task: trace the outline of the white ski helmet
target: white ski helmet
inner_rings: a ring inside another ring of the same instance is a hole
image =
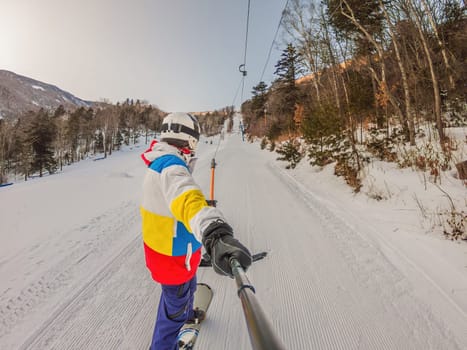
[[[167,116],[163,119],[161,130],[161,140],[177,147],[187,147],[193,151],[196,149],[200,135],[200,127],[197,118],[188,113],[178,112],[167,114]]]

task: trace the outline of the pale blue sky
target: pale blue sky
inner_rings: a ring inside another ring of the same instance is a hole
[[[248,0],[6,0],[0,0],[0,69],[4,69],[55,85],[84,99],[91,100],[108,99],[113,102],[121,101],[128,97],[144,99],[166,111],[197,111],[210,110],[232,104],[241,79],[238,67],[243,62]],[[251,0],[247,61],[247,74],[243,95],[244,99],[250,98],[251,87],[258,83],[286,0]],[[280,55],[279,49],[274,48],[263,79],[268,83],[273,79],[274,66]],[[241,88],[235,102],[240,105]]]

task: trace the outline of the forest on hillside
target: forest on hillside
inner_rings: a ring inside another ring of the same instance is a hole
[[[336,162],[336,175],[342,175],[357,192],[360,186],[359,172],[370,156],[431,172],[435,181],[441,172],[452,167],[453,152],[459,148],[458,141],[450,139],[445,132],[447,127],[467,127],[466,83],[467,33],[466,7],[463,1],[448,0],[324,0],[320,2],[309,0],[289,0],[281,21],[285,41],[282,56],[275,66],[275,79],[269,87],[263,80],[253,87],[252,98],[243,103],[242,108],[246,130],[249,137],[262,139],[261,147],[278,151],[292,168],[306,155],[312,164],[321,166]],[[429,141],[420,145],[419,138]]]
[[[41,176],[61,171],[62,167],[101,153],[104,159],[123,145],[132,145],[138,143],[142,137],[145,143],[159,131],[163,119],[167,113],[154,106],[138,100],[128,99],[122,103],[113,104],[107,103],[99,103],[93,108],[80,108],[70,111],[61,106],[54,110],[41,109],[37,111],[30,111],[12,119],[0,119],[0,185],[22,176],[25,181],[32,176]],[[212,135],[219,132],[226,119],[233,117],[233,107],[226,107],[221,109],[198,115],[202,133],[206,135]]]

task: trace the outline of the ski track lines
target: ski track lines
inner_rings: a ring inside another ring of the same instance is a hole
[[[234,280],[217,275],[211,268],[202,268],[198,274],[198,281],[205,282],[211,286],[214,292],[214,296],[208,312],[208,316],[203,323],[202,329],[196,343],[196,349],[219,349],[226,350],[251,349],[248,333],[242,310],[241,302],[237,295],[237,288]]]
[[[22,324],[34,321],[35,325],[44,323],[27,342],[31,342],[39,334],[44,331],[55,317],[62,312],[79,293],[72,293],[88,279],[90,274],[97,277],[96,267],[106,263],[115,252],[121,251],[122,247],[128,245],[128,241],[135,236],[139,237],[137,226],[137,215],[132,209],[136,204],[132,202],[126,202],[119,207],[109,211],[100,216],[92,218],[88,223],[52,239],[57,252],[50,258],[50,241],[43,247],[37,245],[26,254],[31,254],[26,259],[39,266],[44,259],[55,259],[48,269],[41,272],[38,277],[26,282],[20,289],[9,288],[1,293],[0,300],[0,319],[2,326],[0,332],[0,344],[13,344],[18,341],[18,337],[9,340],[10,333],[14,331],[16,327],[34,330],[34,326],[26,327]],[[57,307],[55,311],[44,309],[42,304],[54,297],[58,302],[66,300]],[[25,259],[25,253],[13,260],[13,264],[19,259]],[[23,329],[21,333],[23,340],[26,334]],[[91,276],[90,284],[95,279]],[[48,319],[49,313],[54,313]]]
[[[310,224],[309,209],[304,209],[293,193],[272,175],[270,169],[262,164],[254,154],[246,154],[248,173],[240,171],[235,159],[223,154],[223,159],[229,158],[230,162],[221,171],[235,173],[235,188],[226,183],[220,185],[223,191],[218,195],[223,197],[218,204],[235,226],[235,235],[241,239],[251,241],[251,251],[272,250],[267,258],[254,264],[249,271],[249,275],[256,288],[258,299],[269,316],[279,336],[290,349],[340,349],[361,348],[359,334],[361,327],[351,317],[353,309],[342,311],[341,304],[346,301],[344,292],[335,297],[329,295],[330,287],[324,282],[316,279],[314,269],[320,269],[320,264],[327,261],[316,258],[313,250],[316,245],[312,238],[296,231]],[[245,211],[252,204],[263,208],[248,216],[245,225]],[[375,331],[376,335],[370,335],[366,338],[375,339],[380,344],[384,338],[384,333]],[[225,297],[225,304],[220,309],[235,310],[235,305],[230,305],[228,297]],[[226,345],[225,349],[239,349],[234,345]],[[235,314],[232,320],[244,321]],[[269,300],[281,301],[276,304],[267,303]],[[292,213],[291,217],[284,217],[283,213]],[[218,307],[215,303],[212,313],[216,312]],[[239,147],[238,154],[245,150]],[[237,323],[231,320],[232,328]],[[323,279],[325,281],[326,274],[322,273]],[[368,349],[378,348],[370,345]],[[370,331],[375,327],[367,326]],[[390,346],[378,346],[383,349]],[[216,293],[215,301],[220,296]],[[334,300],[341,300],[338,305]],[[225,178],[220,174],[219,179]]]
[[[352,309],[345,309],[345,294],[341,290],[333,291],[333,286],[345,282],[333,281],[334,284],[327,282],[327,276],[332,276],[323,265],[337,266],[332,261],[335,256],[326,252],[330,247],[323,246],[326,242],[317,241],[309,232],[302,232],[305,227],[311,231],[323,231],[321,223],[310,215],[309,210],[304,210],[300,201],[279,183],[276,187],[277,197],[258,204],[266,206],[272,218],[264,227],[267,232],[266,239],[271,240],[272,252],[268,263],[259,264],[252,269],[252,278],[258,282],[258,299],[265,301],[264,306],[270,310],[269,315],[283,315],[273,318],[278,333],[283,334],[283,340],[292,349],[349,349],[366,348],[360,343],[359,334],[364,327],[355,323]],[[286,218],[280,214],[284,212],[293,213],[293,217]],[[266,304],[269,299],[281,301],[274,305]],[[368,335],[369,339],[378,339],[373,335]],[[262,285],[269,286],[263,293]],[[325,251],[316,252],[317,248]],[[368,346],[373,349],[378,346]],[[263,176],[272,176],[265,173]],[[276,282],[271,286],[272,281]],[[267,296],[271,293],[272,297]]]
[[[324,228],[323,234],[330,240],[343,258],[355,281],[363,290],[363,296],[371,300],[358,300],[359,295],[352,295],[352,290],[347,290],[352,284],[342,283],[342,288],[337,298],[349,299],[349,302],[361,303],[360,310],[355,310],[355,306],[349,306],[348,310],[357,323],[353,329],[348,329],[346,334],[334,334],[334,338],[343,339],[352,339],[352,334],[357,334],[365,329],[367,334],[361,333],[357,343],[333,343],[329,348],[387,349],[402,348],[429,349],[462,349],[442,321],[434,315],[430,307],[414,297],[412,287],[404,277],[387,259],[380,250],[329,210],[293,178],[275,165],[270,165],[271,170],[284,180],[285,184],[303,200],[312,211],[313,215],[320,217]],[[324,304],[332,304],[331,299],[327,296],[332,289],[320,289],[332,280],[332,275],[317,274],[326,278],[319,282],[305,287],[313,294],[312,298],[324,298]],[[313,323],[312,332],[317,332],[316,327],[324,327],[323,318],[308,320]],[[311,310],[312,318],[318,315],[320,310]],[[312,348],[324,348],[322,343],[313,344]],[[326,344],[338,341],[327,338]],[[291,271],[290,268],[282,268],[282,271]],[[341,305],[342,310],[346,310],[345,305]],[[335,320],[334,316],[326,319]],[[309,248],[314,255],[313,248]]]
[[[113,259],[86,285],[73,296],[68,303],[64,305],[23,345],[21,349],[139,349],[148,348],[153,320],[157,305],[156,286],[148,277],[145,266],[141,262],[145,260],[142,253],[140,237],[137,237]]]
[[[255,264],[248,272],[267,315],[272,316],[273,325],[289,349],[446,349],[461,348],[451,336],[442,321],[433,314],[430,308],[415,297],[409,281],[390,263],[382,252],[358,232],[328,209],[310,193],[277,167],[264,164],[264,158],[259,158],[249,145],[233,144],[219,157],[224,159],[224,165],[219,172],[220,185],[219,206],[235,226],[235,235],[244,240],[252,241],[252,251],[269,246],[271,251],[266,260]],[[262,208],[246,218],[244,211],[248,202]],[[235,186],[223,182],[222,172],[228,172],[236,179]],[[269,304],[267,300],[274,300],[276,305]],[[240,165],[248,171],[239,171]],[[248,227],[241,221],[248,221]],[[230,309],[226,301],[225,309]]]
[[[211,268],[201,268],[198,274],[198,281],[207,283],[213,288],[214,297],[201,331],[196,346],[200,349],[213,349],[234,350],[251,348],[247,329],[242,310],[241,302],[236,293],[237,289],[234,280],[217,275]],[[236,153],[237,150],[224,149],[220,147],[218,157],[219,166],[216,172],[215,197],[218,201],[218,207],[225,215],[229,223],[233,228],[236,236],[254,252],[264,251],[264,247],[256,247],[251,239],[254,235],[254,227],[251,223],[251,208],[254,204],[251,197],[251,185],[248,181],[250,173],[239,171]],[[235,184],[228,182],[234,172]]]

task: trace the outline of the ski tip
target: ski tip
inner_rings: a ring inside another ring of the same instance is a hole
[[[201,283],[197,283],[197,286],[204,286],[208,288],[208,289],[212,291],[212,289],[208,284],[200,282]]]

